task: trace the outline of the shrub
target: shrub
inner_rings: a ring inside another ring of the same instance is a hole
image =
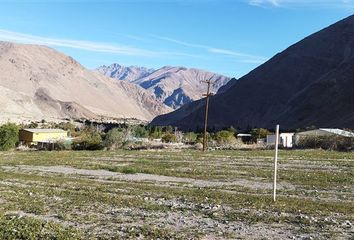
[[[125,130],[117,128],[113,128],[107,133],[104,140],[103,145],[109,149],[115,149],[123,147],[123,146],[126,141],[126,136],[127,134]]]
[[[11,149],[15,148],[16,144],[18,141],[19,130],[16,124],[8,123],[1,126],[0,127],[0,150],[3,151],[7,151]]]
[[[171,133],[166,133],[166,134],[162,136],[162,142],[166,143],[170,143],[177,142],[177,139],[175,135]]]
[[[234,132],[226,130],[224,130],[217,132],[215,135],[215,139],[216,141],[219,145],[230,144],[234,143],[236,140],[235,135],[234,137]]]
[[[121,172],[125,174],[135,174],[139,171],[138,170],[132,167],[123,167]]]
[[[0,214],[0,239],[84,239],[83,234],[77,230],[72,227],[64,227],[60,224],[49,221],[45,221],[26,216],[6,215]]]

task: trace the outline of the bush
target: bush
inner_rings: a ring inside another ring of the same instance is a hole
[[[123,147],[123,146],[126,141],[126,136],[127,134],[125,130],[117,128],[113,128],[107,133],[104,140],[103,145],[109,149],[117,149]]]
[[[221,130],[223,131],[220,131],[215,134],[215,138],[216,142],[220,145],[236,143],[236,139],[234,135],[234,132],[226,130]]]
[[[162,138],[162,142],[167,143],[172,143],[177,142],[177,139],[175,135],[171,133],[166,133]]]
[[[135,168],[131,167],[123,167],[121,172],[125,174],[134,174],[138,172],[139,171]]]
[[[79,139],[74,140],[73,145],[73,149],[76,150],[99,150],[103,149],[103,144],[101,134],[90,128],[88,128],[83,130],[78,138]]]
[[[183,142],[190,144],[192,144],[196,143],[198,135],[196,133],[192,132],[188,132],[184,134],[183,137]]]
[[[0,150],[3,151],[7,151],[15,148],[16,144],[18,141],[19,129],[16,124],[8,123],[1,126],[0,127]]]

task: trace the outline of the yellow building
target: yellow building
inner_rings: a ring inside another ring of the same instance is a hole
[[[19,133],[19,138],[20,142],[22,142],[26,144],[37,144],[38,142],[47,143],[52,142],[56,142],[60,140],[65,140],[67,137],[67,132],[61,129],[21,129]]]

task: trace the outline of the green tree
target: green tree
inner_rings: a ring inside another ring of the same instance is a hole
[[[135,125],[137,126],[133,126],[131,130],[132,131],[132,135],[135,137],[141,138],[145,138],[149,136],[149,133],[145,126],[141,125]]]
[[[127,136],[126,130],[125,130],[118,128],[114,128],[110,130],[106,135],[103,142],[103,145],[109,149],[114,150],[112,149],[117,149],[122,147],[126,141],[126,134]]]
[[[218,132],[215,135],[215,139],[218,144],[230,144],[235,142],[236,140],[235,136],[233,131],[223,130]]]
[[[17,125],[12,123],[8,123],[1,126],[0,127],[0,150],[3,151],[7,151],[11,149],[15,148],[16,144],[18,141],[19,129]]]
[[[76,129],[75,125],[69,122],[62,122],[57,124],[53,127],[58,128],[68,131],[70,137],[71,136],[77,136]]]
[[[150,135],[149,133],[150,138],[155,139],[161,138],[163,134],[162,129],[162,127],[158,126],[153,126],[150,131]]]
[[[252,129],[250,133],[252,137],[252,141],[255,142],[258,140],[256,139],[262,138],[266,138],[267,135],[271,135],[272,134],[269,130],[262,128],[254,128],[256,129]]]
[[[85,128],[80,134],[78,138],[73,143],[73,149],[78,150],[99,150],[103,148],[102,139],[100,133],[91,128]]]

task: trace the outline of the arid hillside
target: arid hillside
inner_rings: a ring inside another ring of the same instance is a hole
[[[354,128],[354,116],[351,111],[354,107],[354,86],[353,82],[354,70],[354,15],[327,27],[291,46],[248,74],[231,84],[228,89],[210,99],[209,127],[218,129],[231,126],[238,127],[245,129],[256,127],[273,128],[278,123],[285,129],[291,129],[302,128],[310,126],[344,128]],[[172,125],[187,129],[194,129],[202,127],[204,112],[204,101],[198,101],[186,105],[172,113],[157,117],[152,123],[156,125]]]
[[[168,107],[160,103],[146,90],[136,85],[127,82],[117,81],[86,69],[73,59],[55,50],[44,46],[17,44],[6,42],[0,42],[0,121],[14,120],[18,121],[27,120],[56,120],[64,118],[135,118],[148,121],[157,115],[171,111]]]

